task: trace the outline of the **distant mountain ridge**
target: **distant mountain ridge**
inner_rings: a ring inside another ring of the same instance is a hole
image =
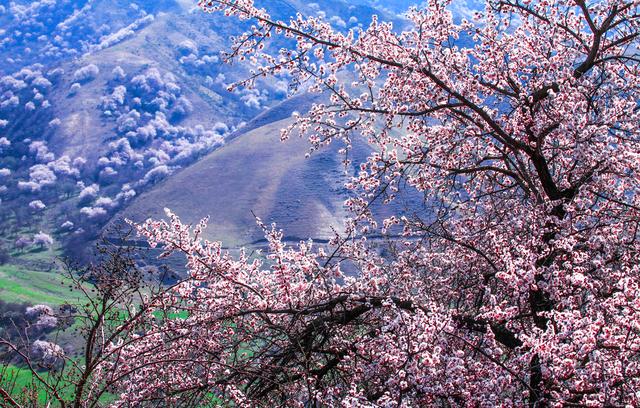
[[[242,161],[230,157],[235,148],[214,152],[226,143],[246,143],[245,150],[276,166],[282,161],[301,166],[281,174],[283,182],[297,180],[293,190],[282,193],[283,197],[301,196],[264,213],[265,219],[279,221],[285,226],[300,224],[295,236],[327,236],[328,227],[339,228],[342,221],[343,186],[323,184],[322,178],[308,174],[328,171],[333,176],[342,174],[334,147],[306,161],[302,160],[307,147],[304,141],[291,142],[290,146],[264,142],[277,133],[276,122],[288,119],[294,110],[305,111],[313,101],[306,95],[287,100],[288,87],[285,81],[263,81],[254,89],[227,90],[228,85],[249,75],[245,64],[225,65],[221,55],[230,47],[230,37],[243,31],[247,26],[218,15],[199,12],[196,1],[50,0],[30,1],[0,2],[0,61],[0,110],[0,226],[8,231],[3,245],[10,247],[21,236],[28,237],[41,231],[52,235],[57,245],[80,246],[94,239],[113,217],[143,209],[144,192],[167,191],[182,174],[197,174],[206,165],[197,163],[203,160],[217,170],[210,153],[242,173]],[[261,0],[276,18],[286,19],[295,14],[322,15],[339,29],[367,26],[372,14],[381,13],[366,2],[334,0],[311,2],[296,0]],[[253,229],[255,222],[246,216],[255,206],[248,201],[242,216],[226,224],[233,226],[223,232],[239,243],[261,238],[253,233],[239,233],[240,228]],[[276,189],[274,180],[261,179],[261,168],[248,166],[246,171]],[[327,226],[310,225],[314,210]],[[200,216],[211,211],[205,206],[187,213]],[[304,176],[320,184],[307,186]],[[181,204],[165,201],[166,206],[180,208]],[[310,198],[310,204],[296,204],[305,197]],[[321,193],[326,187],[330,198],[323,198]],[[278,149],[288,152],[289,156],[279,156]],[[235,174],[240,181],[249,175]]]

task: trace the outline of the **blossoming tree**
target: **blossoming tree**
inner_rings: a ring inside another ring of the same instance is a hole
[[[357,194],[346,203],[353,216],[327,249],[306,242],[286,247],[277,228],[264,226],[269,245],[267,259],[233,258],[217,243],[200,238],[205,222],[192,229],[169,212],[170,221],[148,221],[137,229],[152,245],[186,254],[190,276],[157,302],[155,312],[133,323],[145,334],[132,341],[112,344],[115,357],[101,368],[104,381],[120,384],[120,404],[211,399],[231,401],[239,406],[377,406],[478,405],[583,406],[640,404],[640,276],[638,231],[640,224],[639,1],[635,0],[488,0],[471,21],[454,19],[447,0],[431,0],[424,8],[407,11],[408,26],[402,32],[375,18],[367,28],[338,32],[322,18],[300,16],[280,22],[249,0],[202,0],[201,9],[253,22],[249,32],[238,38],[229,57],[252,61],[254,77],[239,85],[250,87],[259,76],[281,75],[308,92],[326,92],[328,96],[281,133],[284,139],[296,133],[308,137],[314,149],[331,142],[343,142],[347,152],[354,138],[363,138],[375,149],[348,186]],[[425,195],[422,209],[380,221],[369,211],[372,200],[391,200],[402,189],[414,189]],[[373,232],[392,234],[384,257],[366,237]],[[273,55],[266,44],[274,36],[285,36],[291,46]]]

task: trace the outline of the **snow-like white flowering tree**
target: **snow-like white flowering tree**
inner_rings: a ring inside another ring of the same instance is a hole
[[[33,343],[31,352],[32,352],[35,358],[41,360],[44,367],[52,366],[58,362],[61,361],[64,356],[64,351],[60,345],[47,341],[41,340],[37,340]]]
[[[25,251],[23,250],[32,244],[31,238],[30,240],[28,237],[22,236],[16,239],[14,244],[16,248],[20,251]]]
[[[41,249],[46,247],[50,247],[53,245],[54,241],[52,237],[50,235],[40,231],[40,232],[34,235],[33,238],[33,245],[38,245]]]
[[[35,211],[40,211],[46,208],[46,205],[40,200],[34,200],[29,203],[29,208]]]
[[[54,313],[53,309],[47,305],[40,304],[28,307],[25,312],[26,317],[32,320],[34,324],[43,328],[51,329],[56,327],[58,323],[58,320]]]
[[[76,82],[85,82],[90,81],[96,78],[100,71],[97,65],[93,64],[89,64],[80,68],[75,71],[73,77]]]

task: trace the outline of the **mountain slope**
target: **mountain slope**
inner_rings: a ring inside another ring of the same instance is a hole
[[[326,239],[332,236],[332,228],[341,229],[344,212],[342,205],[347,196],[342,186],[343,171],[336,145],[304,158],[309,146],[306,140],[296,138],[281,143],[279,137],[280,129],[288,124],[291,119],[282,119],[256,128],[238,136],[231,142],[137,198],[121,215],[140,222],[148,217],[157,218],[164,216],[163,209],[167,207],[173,210],[187,222],[195,223],[204,216],[210,216],[210,226],[206,233],[210,239],[222,240],[226,245],[233,246],[253,243],[263,238],[263,234],[256,224],[253,214],[268,223],[275,222],[291,238],[303,238]]]
[[[288,83],[271,79],[258,83],[255,89],[226,90],[230,84],[250,76],[247,63],[224,64],[222,60],[233,36],[245,30],[248,25],[220,15],[200,13],[195,0],[139,1],[132,3],[122,0],[47,0],[35,1],[17,0],[0,7],[0,34],[9,34],[0,40],[0,58],[8,61],[0,69],[0,119],[0,227],[6,231],[0,244],[13,248],[18,240],[29,241],[41,231],[52,236],[57,247],[80,248],[91,242],[115,214],[124,212],[135,197],[143,194],[129,213],[144,216],[144,191],[156,194],[171,185],[187,185],[192,179],[182,179],[184,173],[208,179],[213,171],[237,182],[206,193],[201,210],[192,204],[165,199],[166,204],[196,218],[206,214],[219,215],[234,204],[232,200],[216,202],[216,209],[208,205],[208,196],[226,195],[228,191],[244,191],[244,205],[229,210],[218,235],[231,238],[231,243],[245,243],[260,239],[262,234],[256,231],[251,209],[269,221],[279,221],[291,236],[327,238],[330,226],[340,227],[344,198],[337,146],[303,160],[307,147],[302,141],[277,144],[278,129],[272,122],[290,117],[292,110],[305,110],[310,100],[304,98],[287,101]],[[376,10],[368,5],[340,0],[306,2],[299,0],[261,0],[277,19],[287,19],[298,12],[309,15],[321,15],[343,30],[367,25]],[[210,157],[190,169],[198,160],[235,138],[245,147],[223,150],[209,171],[204,171]],[[260,172],[274,165],[273,180]],[[275,40],[274,50],[286,45],[286,40]],[[257,128],[269,138],[269,142],[257,137]],[[252,161],[253,166],[244,166],[242,157]],[[235,165],[234,173],[223,173]],[[201,189],[190,188],[194,196]]]
[[[291,114],[296,110],[305,111],[317,98],[304,94],[283,102],[260,115],[240,130],[227,138],[228,142],[193,165],[174,174],[138,197],[114,218],[107,232],[124,219],[141,222],[149,218],[158,219],[165,218],[164,208],[168,208],[181,217],[183,222],[194,224],[204,217],[210,217],[209,226],[204,232],[206,239],[222,241],[226,247],[259,246],[263,243],[264,234],[256,223],[255,216],[268,225],[274,223],[284,232],[286,241],[313,240],[322,242],[332,238],[335,233],[343,230],[343,222],[349,216],[343,203],[352,194],[343,186],[373,150],[365,140],[357,136],[352,138],[349,156],[351,163],[346,168],[343,161],[342,143],[337,141],[308,155],[310,144],[305,138],[293,137],[283,143],[280,139],[280,130],[292,122]],[[409,215],[422,210],[422,195],[408,187],[390,203],[374,202],[370,208],[376,219],[381,220],[386,216],[402,214]]]

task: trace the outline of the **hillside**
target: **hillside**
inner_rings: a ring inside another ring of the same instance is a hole
[[[295,137],[283,142],[280,139],[280,130],[290,124],[292,111],[305,109],[315,100],[307,95],[301,95],[281,103],[258,116],[244,127],[227,138],[228,142],[193,165],[176,173],[133,200],[131,204],[113,217],[114,222],[107,227],[107,233],[124,219],[141,222],[149,218],[165,218],[164,209],[168,208],[178,215],[184,222],[194,224],[204,217],[209,217],[209,228],[203,232],[208,239],[222,241],[226,247],[256,246],[263,243],[264,234],[256,223],[255,216],[267,224],[275,223],[285,233],[285,240],[294,242],[310,238],[322,242],[332,238],[335,232],[342,231],[346,213],[344,203],[351,193],[343,186],[372,151],[365,140],[355,136],[349,156],[351,163],[347,168],[343,163],[344,155],[339,150],[343,145],[338,141],[307,156],[311,144],[305,139]],[[399,214],[419,210],[423,198],[417,192],[407,189],[387,206],[377,202],[370,208],[379,219],[392,213]]]
[[[326,149],[304,158],[309,146],[307,140],[297,139],[280,142],[280,129],[288,124],[290,119],[282,119],[263,125],[238,136],[231,142],[207,156],[194,165],[176,174],[138,198],[119,215],[138,221],[151,217],[164,217],[164,207],[171,208],[187,222],[195,223],[205,216],[210,216],[210,226],[206,232],[210,239],[222,240],[228,246],[251,244],[263,238],[263,234],[255,223],[254,215],[269,223],[274,222],[292,238],[328,239],[332,234],[331,228],[341,229],[344,213],[342,205],[347,196],[340,179],[344,170],[336,147]]]
[[[99,235],[124,216],[137,220],[162,215],[163,207],[170,207],[191,222],[209,214],[212,218],[211,236],[232,247],[259,242],[263,237],[255,223],[253,212],[268,222],[276,222],[291,239],[328,239],[333,228],[340,230],[345,215],[342,205],[347,196],[342,183],[354,169],[342,167],[338,144],[304,159],[308,146],[303,140],[278,143],[279,129],[294,111],[305,111],[313,100],[303,94],[289,100],[290,90],[285,80],[258,81],[254,89],[228,89],[230,84],[249,77],[249,63],[224,63],[233,36],[242,33],[248,26],[220,16],[202,13],[193,0],[167,1],[45,0],[33,2],[20,0],[0,5],[0,61],[0,139],[0,255],[16,270],[46,270],[57,255],[87,260]],[[261,0],[277,19],[287,19],[298,13],[321,16],[342,30],[367,26],[373,14],[382,13],[386,19],[402,26],[396,10],[378,11],[371,1],[330,0],[321,3],[296,0]],[[352,151],[354,167],[365,158],[370,148],[363,142]],[[274,51],[287,43],[279,39],[271,45]]]
[[[0,81],[0,131],[3,155],[0,159],[0,227],[6,230],[5,245],[10,247],[19,239],[28,240],[39,231],[49,234],[60,246],[76,248],[94,239],[103,226],[119,211],[125,209],[133,198],[192,164],[224,144],[224,140],[276,119],[265,116],[288,117],[292,111],[271,110],[287,98],[289,90],[285,81],[262,81],[253,89],[227,90],[229,85],[250,75],[248,64],[224,64],[223,59],[231,38],[246,28],[220,16],[207,15],[196,9],[194,1],[121,3],[98,0],[59,3],[50,0],[31,3],[18,1],[0,9],[0,21],[7,36],[0,44],[0,56],[9,62]],[[298,12],[323,16],[342,29],[366,25],[376,10],[365,4],[353,4],[340,0],[317,3],[278,0],[267,2],[275,17],[286,19]],[[14,50],[22,50],[20,58],[9,57]],[[21,33],[16,27],[29,28],[30,33]],[[274,49],[285,44],[276,41]]]

